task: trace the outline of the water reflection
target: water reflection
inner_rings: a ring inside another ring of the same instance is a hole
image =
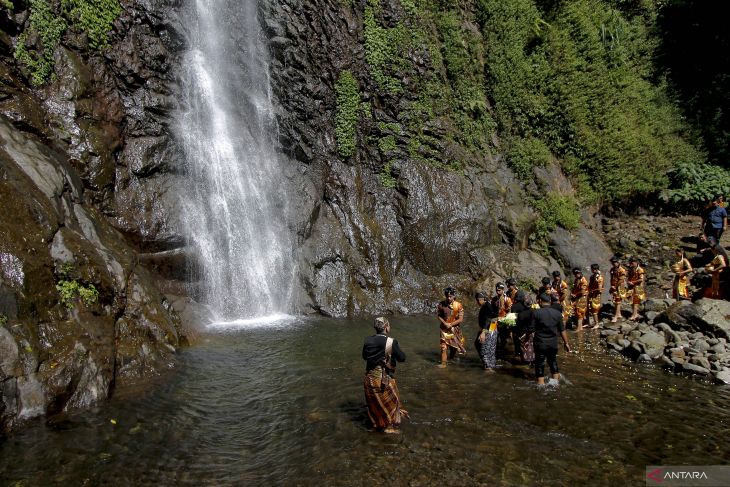
[[[591,332],[570,339],[579,353],[559,356],[561,368],[573,385],[537,390],[525,368],[507,365],[493,375],[484,375],[475,353],[444,370],[438,369],[438,329],[432,318],[393,319],[394,333],[409,358],[398,370],[399,386],[413,421],[405,423],[400,437],[368,433],[361,379],[365,364],[359,359],[363,337],[372,332],[368,321],[342,321],[323,319],[280,321],[275,327],[224,328],[208,335],[202,344],[182,352],[180,370],[154,393],[132,399],[119,397],[103,408],[48,425],[36,424],[0,443],[0,483],[11,485],[163,485],[431,485],[442,483],[475,485],[644,485],[643,472],[646,464],[725,464],[730,462],[730,448],[726,441],[730,393],[725,389],[671,375],[606,354]],[[467,327],[467,338],[473,338],[477,330]]]

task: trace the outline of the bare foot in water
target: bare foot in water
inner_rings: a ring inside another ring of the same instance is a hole
[[[445,363],[441,363],[435,366],[438,368],[441,368],[442,369],[447,367],[447,364]]]
[[[400,430],[395,428],[387,428],[383,430],[384,433],[389,434],[400,434]]]

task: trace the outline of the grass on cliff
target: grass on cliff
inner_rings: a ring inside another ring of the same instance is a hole
[[[30,12],[25,30],[17,38],[15,44],[14,57],[28,69],[33,86],[41,86],[52,78],[54,71],[54,53],[59,46],[64,34],[69,29],[85,33],[92,49],[104,49],[108,44],[108,36],[114,22],[122,11],[118,0],[61,0],[60,5],[44,0],[30,0],[28,6]]]

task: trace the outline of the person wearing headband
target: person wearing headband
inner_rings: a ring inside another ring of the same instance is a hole
[[[614,305],[614,315],[611,320],[611,323],[615,323],[622,317],[621,312],[621,306],[622,302],[626,297],[626,280],[627,272],[625,268],[623,267],[619,258],[614,256],[609,260],[611,261],[610,278],[610,284],[609,293],[611,294]]]

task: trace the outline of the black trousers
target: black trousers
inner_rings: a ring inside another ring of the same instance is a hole
[[[555,347],[547,347],[543,345],[535,344],[535,369],[536,377],[544,377],[544,366],[546,359],[552,375],[559,372],[557,361],[557,357],[558,349]]]

